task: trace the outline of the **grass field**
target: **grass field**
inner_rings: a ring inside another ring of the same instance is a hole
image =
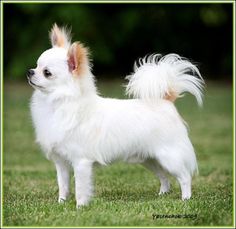
[[[3,163],[4,187],[3,226],[144,226],[229,226],[233,224],[233,190],[232,121],[232,89],[230,85],[208,83],[203,109],[198,108],[192,96],[187,95],[176,103],[181,114],[188,123],[190,128],[190,136],[196,150],[199,164],[199,175],[193,179],[193,196],[191,200],[184,202],[180,200],[180,191],[177,182],[172,178],[172,190],[170,194],[163,196],[158,196],[157,191],[160,185],[159,181],[153,175],[140,165],[130,165],[120,162],[107,167],[95,167],[94,172],[95,191],[96,195],[88,206],[76,210],[75,205],[73,175],[71,179],[72,193],[68,202],[59,206],[57,202],[57,189],[56,176],[53,164],[44,158],[34,140],[34,135],[29,112],[29,102],[32,90],[26,83],[5,83],[4,90],[4,154]],[[119,86],[121,82],[102,82],[98,86],[102,95],[113,97],[122,98],[123,89]],[[157,215],[166,215],[170,217],[179,215],[183,218],[157,218]]]

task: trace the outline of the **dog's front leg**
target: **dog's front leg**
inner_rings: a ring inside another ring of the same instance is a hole
[[[63,203],[67,198],[69,195],[69,190],[70,176],[69,171],[70,173],[70,166],[68,162],[63,159],[59,156],[54,156],[53,159],[57,172],[57,178],[59,190],[59,196],[58,201],[59,203]]]
[[[75,185],[76,203],[78,209],[81,206],[88,204],[93,192],[92,175],[92,168],[93,162],[89,160],[85,159],[82,159],[78,161],[73,163],[74,169],[75,181]]]

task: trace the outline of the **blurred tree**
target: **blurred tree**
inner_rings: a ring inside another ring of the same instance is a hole
[[[50,47],[48,36],[48,32],[55,21],[60,25],[65,25],[72,27],[73,41],[77,39],[89,47],[94,61],[94,73],[97,75],[119,75],[123,77],[131,72],[134,61],[138,58],[151,53],[160,53],[165,54],[174,52],[198,62],[204,75],[217,80],[221,77],[232,79],[232,36],[233,29],[232,20],[232,12],[233,6],[231,3],[197,4],[165,4],[161,3],[155,4],[72,4],[59,3],[53,4],[40,3],[40,4],[7,3],[3,5],[4,19],[4,78],[20,79],[24,78],[26,69],[35,66],[37,59],[41,52]]]

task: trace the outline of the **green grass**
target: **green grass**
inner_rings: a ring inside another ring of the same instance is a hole
[[[218,226],[229,226],[233,224],[233,180],[232,135],[232,89],[230,85],[208,83],[203,109],[198,108],[193,98],[188,95],[182,99],[178,100],[177,105],[180,113],[189,124],[191,138],[197,153],[200,174],[193,179],[193,196],[191,200],[184,202],[180,200],[180,191],[177,182],[172,178],[172,190],[170,194],[162,196],[156,195],[160,185],[158,180],[141,166],[125,164],[120,162],[107,167],[94,167],[95,196],[89,205],[78,210],[75,207],[73,176],[71,180],[72,193],[68,202],[59,206],[57,202],[57,189],[56,176],[53,164],[45,159],[34,141],[34,134],[30,118],[29,103],[32,90],[27,84],[7,82],[4,87],[4,167],[3,172],[4,176],[3,221],[3,226]],[[122,98],[123,90],[119,82],[104,82],[99,84],[99,88],[103,96]],[[191,214],[197,217],[189,218],[153,219],[153,214],[168,215]]]

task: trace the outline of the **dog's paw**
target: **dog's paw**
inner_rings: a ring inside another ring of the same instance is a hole
[[[164,190],[160,190],[158,194],[158,195],[162,195],[170,193],[169,192],[169,190],[163,191]]]
[[[159,190],[159,195],[161,195],[169,193],[170,189],[170,185],[169,182],[164,185],[161,185],[160,192]]]
[[[65,203],[66,199],[64,198],[59,197],[58,202],[58,203],[62,204]]]
[[[88,205],[90,199],[88,198],[82,198],[78,200],[77,200],[76,204],[76,208],[78,209],[84,206]]]
[[[185,195],[183,196],[182,197],[182,201],[186,201],[190,199],[191,197],[191,195]]]

